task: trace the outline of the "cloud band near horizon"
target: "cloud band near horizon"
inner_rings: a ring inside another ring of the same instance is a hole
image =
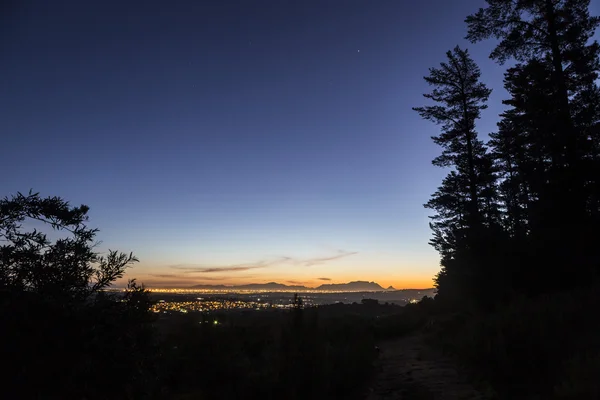
[[[352,251],[339,250],[335,255],[324,257],[317,257],[305,259],[286,256],[276,258],[275,260],[267,261],[262,260],[257,262],[224,266],[212,266],[188,264],[180,264],[170,265],[169,268],[183,271],[184,274],[224,272],[238,272],[284,264],[298,265],[308,267],[320,264],[358,254],[358,252]],[[331,280],[328,278],[317,278],[320,280]],[[164,275],[171,275],[169,274],[161,274]]]

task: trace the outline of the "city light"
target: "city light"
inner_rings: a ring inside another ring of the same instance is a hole
[[[230,300],[211,300],[179,301],[168,301],[160,300],[151,307],[151,311],[158,313],[181,312],[179,313],[196,312],[202,312],[221,311],[239,309],[257,310],[274,309],[283,309],[290,308],[292,304],[278,304],[262,303],[254,301]]]

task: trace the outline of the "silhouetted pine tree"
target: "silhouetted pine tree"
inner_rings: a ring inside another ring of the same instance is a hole
[[[423,97],[433,100],[437,105],[413,108],[424,118],[441,125],[441,133],[431,139],[443,148],[442,154],[433,160],[434,165],[453,169],[425,206],[436,211],[430,224],[434,234],[430,243],[440,252],[442,269],[436,280],[439,296],[456,299],[473,297],[481,299],[489,265],[486,261],[490,249],[488,236],[498,233],[500,218],[497,203],[496,179],[493,170],[493,161],[482,142],[477,136],[475,124],[491,92],[480,80],[480,70],[466,50],[457,47],[452,51],[447,52],[447,61],[441,63],[439,68],[432,68],[424,79],[435,88]]]
[[[557,152],[558,144],[558,127],[554,122],[556,109],[552,100],[553,88],[548,77],[550,73],[547,65],[537,60],[533,60],[525,65],[520,64],[505,73],[505,87],[511,98],[502,102],[511,107],[501,115],[502,119],[498,125],[499,131],[491,134],[492,139],[490,145],[496,158],[498,169],[505,180],[504,186],[511,186],[516,194],[522,194],[517,198],[510,199],[513,209],[510,218],[519,218],[521,227],[526,231],[532,226],[543,222],[545,214],[540,208],[549,207],[554,200],[549,194],[549,184],[554,183],[552,176],[554,166],[559,164]],[[521,208],[520,212],[514,209]]]
[[[467,37],[473,42],[492,37],[501,40],[489,57],[502,63],[511,57],[520,62],[505,74],[505,86],[512,97],[504,102],[512,108],[501,115],[502,119],[490,142],[501,181],[499,185],[504,214],[504,226],[513,238],[519,238],[512,246],[519,249],[510,265],[519,270],[524,292],[545,291],[586,282],[597,273],[600,260],[594,249],[598,228],[600,166],[598,140],[599,101],[600,97],[596,83],[600,66],[598,59],[600,45],[590,40],[600,20],[588,14],[589,0],[519,0],[513,1],[487,0],[488,5],[466,19],[469,29]]]

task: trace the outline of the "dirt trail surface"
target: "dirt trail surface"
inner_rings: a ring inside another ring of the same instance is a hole
[[[465,374],[460,372],[456,365],[429,346],[425,344],[421,336],[409,336],[380,344],[380,354],[378,362],[378,371],[367,399],[368,400],[493,400],[491,396],[485,396],[473,388],[465,379]]]

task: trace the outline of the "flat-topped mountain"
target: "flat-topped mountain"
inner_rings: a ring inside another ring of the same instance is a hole
[[[384,291],[385,289],[381,286],[375,282],[361,281],[353,281],[353,282],[337,284],[323,284],[316,288],[316,290],[341,291]]]

